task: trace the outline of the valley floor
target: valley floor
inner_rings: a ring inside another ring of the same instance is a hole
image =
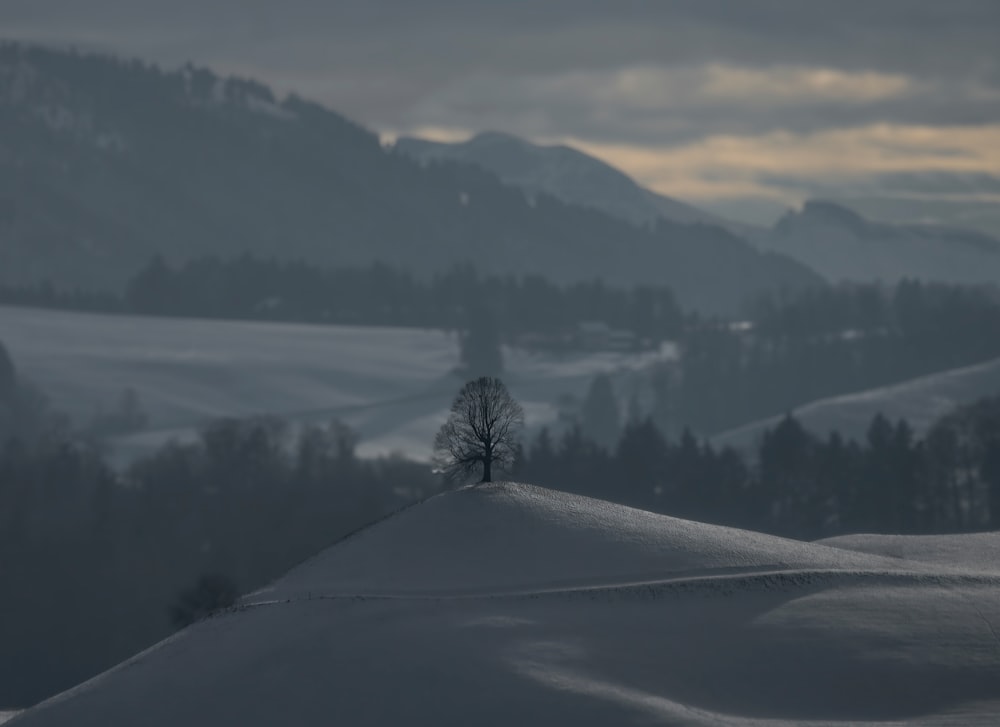
[[[209,418],[273,414],[297,423],[338,418],[350,424],[362,437],[359,453],[366,457],[398,453],[419,460],[428,459],[433,439],[463,381],[451,372],[460,364],[457,337],[439,330],[160,318],[78,313],[0,306],[0,336],[21,372],[47,394],[54,405],[83,422],[112,407],[127,387],[135,390],[150,421],[147,431],[115,440],[112,455],[124,463],[158,448],[170,439],[189,440]],[[557,399],[562,393],[582,398],[595,374],[641,369],[654,361],[676,356],[674,348],[641,354],[619,353],[533,354],[517,349],[506,349],[504,381],[523,405],[530,426],[541,426],[557,419]]]

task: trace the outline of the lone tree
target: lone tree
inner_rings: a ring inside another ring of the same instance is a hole
[[[482,471],[482,482],[491,482],[494,469],[507,469],[513,464],[517,447],[518,434],[524,419],[522,408],[512,397],[500,379],[493,377],[481,377],[465,383],[452,405],[449,418],[436,435],[434,446],[434,459],[437,469],[452,479],[463,479]]]

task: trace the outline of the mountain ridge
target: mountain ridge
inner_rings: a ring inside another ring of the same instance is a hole
[[[932,239],[936,237],[950,236],[955,244],[963,244],[977,250],[992,253],[1000,253],[1000,240],[986,233],[947,225],[916,223],[903,224],[872,221],[853,209],[837,202],[818,198],[806,200],[803,204],[801,211],[789,211],[775,223],[774,230],[780,233],[791,233],[797,220],[804,219],[843,227],[862,238],[874,239],[903,237],[910,235]]]
[[[502,132],[486,131],[454,144],[400,136],[394,148],[426,164],[449,160],[475,165],[493,172],[530,195],[552,194],[568,202],[589,206],[641,226],[663,219],[685,224],[720,226],[753,243],[759,250],[784,254],[816,270],[832,283],[842,280],[895,282],[904,276],[958,283],[982,283],[1000,279],[1000,240],[980,231],[944,225],[875,222],[841,203],[820,199],[807,199],[799,210],[789,210],[768,229],[732,222],[642,187],[622,171],[601,160],[566,145],[539,145]]]
[[[813,268],[833,282],[844,280],[894,283],[906,277],[943,282],[966,284],[994,283],[1000,279],[1000,240],[982,232],[940,225],[875,222],[839,203],[818,199],[806,201],[800,210],[791,210],[776,222],[771,231],[751,236],[751,240],[761,249],[790,255]]]
[[[9,44],[0,45],[0,283],[33,284],[45,279],[66,287],[117,288],[156,253],[175,261],[208,254],[234,256],[247,252],[332,266],[390,262],[426,276],[461,263],[473,263],[483,272],[545,275],[560,283],[599,278],[618,284],[669,284],[684,304],[711,312],[736,312],[747,299],[769,289],[823,285],[820,277],[792,259],[761,253],[723,228],[693,227],[661,221],[652,229],[639,229],[597,210],[569,205],[545,194],[531,200],[490,173],[467,165],[444,164],[425,169],[404,155],[383,148],[377,136],[336,113],[295,96],[279,100],[267,87],[252,81],[221,77],[193,66],[170,72],[136,61]]]
[[[607,163],[567,145],[539,145],[504,132],[482,131],[463,142],[447,143],[406,136],[397,139],[393,148],[424,163],[446,160],[475,164],[497,174],[503,180],[536,195],[540,193],[551,194],[567,202],[597,208],[638,225],[650,225],[659,217],[683,224],[704,224],[721,227],[737,234],[745,232],[749,226],[727,220],[688,204],[654,192],[641,186],[622,171]]]

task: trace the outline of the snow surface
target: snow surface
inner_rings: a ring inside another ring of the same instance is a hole
[[[1000,358],[983,363],[920,377],[888,386],[818,400],[794,409],[792,413],[808,430],[822,437],[836,431],[849,438],[864,440],[872,419],[881,412],[891,420],[905,419],[919,436],[925,434],[937,419],[949,413],[958,406],[975,402],[982,397],[1000,394]],[[743,449],[755,447],[766,430],[774,428],[784,418],[784,414],[753,422],[712,437],[713,444]]]
[[[896,561],[741,530],[673,518],[615,504],[518,484],[501,484],[466,488],[429,500],[376,527],[370,528],[299,566],[286,577],[251,596],[250,600],[295,598],[310,593],[337,595],[385,593],[492,592],[499,588],[518,590],[553,587],[563,583],[629,584],[680,576],[687,577],[721,571],[852,568],[856,570],[899,568]],[[405,545],[404,549],[384,547],[390,543]]]
[[[159,725],[513,725],[736,725],[847,724],[995,725],[1000,718],[1000,575],[970,569],[915,562],[689,522],[523,485],[501,483],[446,493],[404,510],[325,551],[226,613],[199,623],[104,674],[23,714],[9,723],[18,727],[127,724]]]
[[[0,339],[7,347],[19,370],[42,388],[56,405],[81,422],[113,406],[125,388],[134,388],[151,420],[147,431],[118,439],[113,452],[120,461],[129,461],[172,439],[192,439],[206,419],[271,413],[299,422],[339,418],[353,426],[363,437],[359,452],[365,456],[398,453],[421,460],[428,457],[434,436],[462,382],[451,373],[459,363],[456,336],[437,330],[133,317],[0,307]],[[557,418],[556,400],[561,393],[583,396],[596,373],[638,370],[654,361],[677,356],[674,347],[644,354],[598,353],[556,356],[507,350],[504,380],[524,406],[529,426],[541,426]]]
[[[1000,532],[986,532],[943,535],[900,535],[854,534],[824,539],[816,542],[833,547],[896,558],[1000,574]]]

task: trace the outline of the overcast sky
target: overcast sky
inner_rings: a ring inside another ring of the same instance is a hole
[[[569,143],[607,160],[658,191],[718,209],[747,210],[792,205],[813,194],[885,195],[908,199],[1000,205],[1000,0],[607,0],[170,0],[0,0],[0,37],[116,50],[173,65],[190,60],[225,72],[251,76],[316,99],[386,135],[409,134],[456,140],[485,129],[502,130],[538,141]]]

